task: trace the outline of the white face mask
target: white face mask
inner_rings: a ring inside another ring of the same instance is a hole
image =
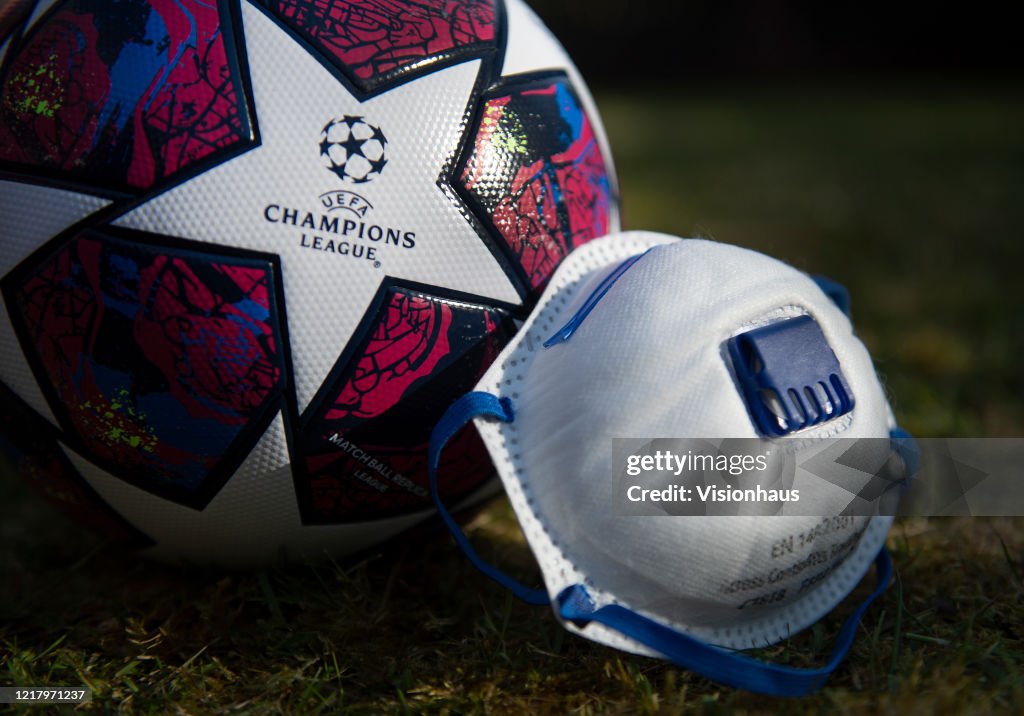
[[[702,240],[679,240],[659,234],[633,232],[589,242],[562,263],[531,316],[471,393],[455,404],[432,439],[432,465],[445,440],[473,417],[543,573],[546,595],[517,591],[532,601],[550,601],[564,627],[592,640],[632,652],[664,656],[720,681],[768,693],[797,694],[818,686],[842,657],[857,623],[845,629],[835,661],[824,669],[805,672],[762,664],[708,645],[740,650],[772,644],[812,624],[836,606],[862,578],[882,549],[892,517],[847,517],[831,521],[817,517],[629,517],[615,512],[612,490],[612,439],[617,438],[705,437],[756,438],[766,433],[795,431],[798,437],[890,437],[896,424],[866,349],[853,333],[849,319],[810,277],[780,262],[749,250]],[[790,410],[790,422],[781,421],[745,394],[728,349],[731,338],[808,315],[838,362],[843,377],[818,412]],[[807,545],[782,554],[772,548],[793,538]],[[879,579],[886,581],[887,557],[879,557]],[[510,580],[485,567],[489,574],[510,587]],[[816,424],[797,429],[801,416]]]

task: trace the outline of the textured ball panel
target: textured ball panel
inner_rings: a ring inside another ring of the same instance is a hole
[[[416,289],[398,286],[383,289],[377,309],[367,317],[364,342],[356,345],[354,355],[342,362],[337,381],[327,384],[322,403],[303,432],[304,476],[298,484],[310,520],[317,523],[366,520],[426,509],[431,503],[427,471],[426,448],[432,429],[452,396],[469,391],[515,331],[506,311],[426,294]],[[454,499],[482,483],[492,469],[480,442],[468,432],[444,456],[449,463],[440,488]]]
[[[325,0],[266,0],[267,7],[302,38],[321,51],[363,90],[372,90],[404,77],[411,71],[438,68],[442,62],[496,50],[497,0]]]
[[[210,477],[230,450],[249,446],[236,444],[250,426],[260,420],[284,387],[284,365],[272,266],[267,259],[218,254],[203,248],[174,249],[157,245],[161,238],[120,231],[117,236],[88,230],[71,238],[49,257],[23,266],[5,286],[26,350],[41,368],[54,410],[90,455],[122,476],[175,499],[191,501],[211,492]]]
[[[400,517],[370,521],[354,524],[308,526],[300,517],[291,471],[288,466],[287,437],[283,420],[279,414],[270,424],[265,433],[219,494],[201,511],[168,501],[136,487],[112,475],[69,448],[64,449],[68,461],[84,479],[88,487],[132,523],[143,527],[154,544],[143,553],[164,561],[227,564],[237,567],[258,567],[292,561],[321,559],[326,555],[342,555],[365,549],[401,533],[420,522],[429,512],[423,511]]]
[[[185,170],[212,155],[252,141],[252,131],[242,91],[240,70],[228,39],[232,37],[227,2],[209,4],[193,0],[175,4],[143,0],[63,0],[32,25],[5,66],[0,86],[0,162],[19,169],[52,172],[104,189],[126,191],[146,189]]]
[[[0,214],[3,224],[3,242],[0,251],[0,279],[47,240],[63,231],[73,224],[108,205],[108,200],[49,187],[0,180]],[[7,312],[6,302],[0,297],[0,381],[12,390],[42,416],[56,423],[17,340]]]
[[[3,218],[2,250],[0,250],[0,279],[47,241],[88,216],[110,205],[110,200],[53,187],[0,180],[0,214]]]
[[[142,546],[150,543],[149,539],[130,525],[124,518],[102,501],[66,458],[59,447],[57,431],[32,408],[0,383],[0,405],[4,406],[0,414],[0,459],[49,503],[53,505],[81,526],[99,533],[114,541],[133,546]]]
[[[483,110],[471,139],[473,147],[460,176],[460,188],[479,206],[506,243],[531,288],[541,290],[561,260],[576,247],[609,232],[613,199],[611,181],[589,118],[572,90],[567,76],[546,80],[509,83],[485,99]]]
[[[278,414],[220,493],[202,510],[173,503],[129,483],[91,462],[74,450],[65,449],[69,460],[95,490],[127,519],[155,539],[158,556],[171,557],[185,555],[192,561],[208,561],[212,558],[235,562],[250,563],[274,561],[277,552],[288,545],[302,529],[293,490],[283,421]]]

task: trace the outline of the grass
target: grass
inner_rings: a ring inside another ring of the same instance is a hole
[[[351,564],[304,566],[255,574],[179,570],[139,560],[69,526],[10,479],[0,480],[0,685],[90,684],[97,700],[84,710],[135,713],[721,713],[897,713],[1015,712],[1024,701],[1024,519],[914,519],[899,521],[890,538],[897,571],[896,583],[868,613],[849,658],[821,692],[804,700],[772,700],[724,688],[659,661],[622,654],[566,634],[547,610],[523,605],[475,572],[446,536],[408,541]],[[942,88],[908,84],[881,88],[816,86],[599,95],[621,174],[627,226],[716,238],[760,249],[845,283],[853,292],[855,321],[889,387],[901,422],[918,435],[1023,435],[1024,384],[1019,367],[1024,339],[1019,273],[1024,252],[1018,240],[1024,214],[1024,97],[998,88]],[[526,579],[536,579],[532,559],[505,501],[496,501],[469,525],[480,552]],[[761,654],[792,665],[819,665],[855,597],[819,625]]]

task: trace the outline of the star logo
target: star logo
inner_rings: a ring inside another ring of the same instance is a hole
[[[326,124],[321,132],[319,145],[321,160],[328,169],[344,181],[360,184],[368,182],[379,176],[388,161],[386,155],[388,142],[380,128],[367,122],[363,116],[345,115]]]

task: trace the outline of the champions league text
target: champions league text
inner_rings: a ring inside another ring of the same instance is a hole
[[[303,230],[297,240],[300,247],[379,263],[378,246],[389,245],[412,250],[416,245],[416,235],[413,231],[371,223],[357,218],[346,218],[304,211],[275,204],[269,204],[264,208],[263,217],[269,223],[289,225]],[[357,217],[365,215],[367,204],[359,211],[353,208],[351,202],[346,204],[332,204],[328,210],[346,209]]]

